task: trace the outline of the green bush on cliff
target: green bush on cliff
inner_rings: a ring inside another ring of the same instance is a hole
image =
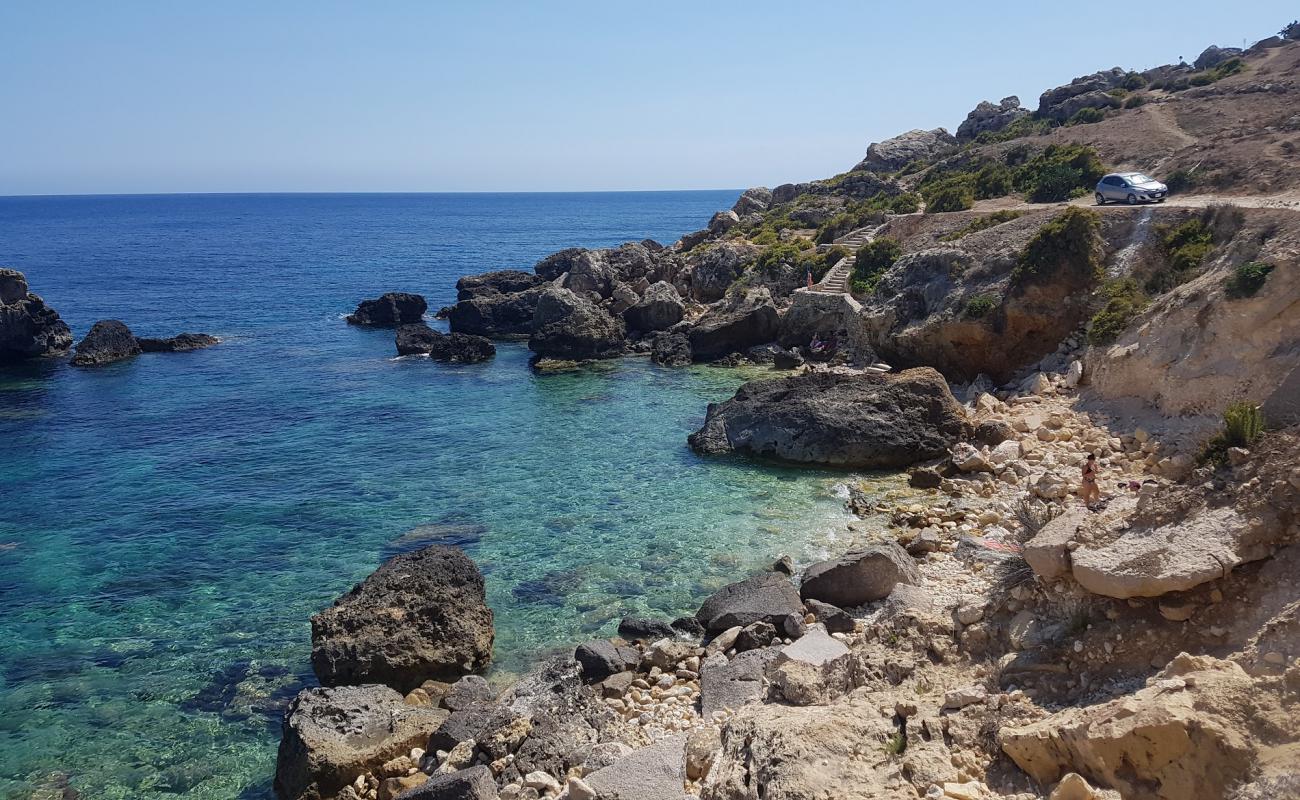
[[[1003,164],[993,163],[984,166],[975,174],[973,185],[975,196],[979,199],[988,199],[1006,196],[1011,193],[1013,186],[1013,176],[1011,170]]]
[[[1260,407],[1252,403],[1246,402],[1237,402],[1228,406],[1224,413],[1224,428],[1223,435],[1229,447],[1246,447],[1253,443],[1264,431],[1264,421]]]
[[[1065,270],[1088,281],[1100,280],[1101,274],[1100,217],[1096,212],[1078,207],[1070,207],[1043,226],[1027,244],[1011,274],[1012,285],[1020,285],[1045,279]]]
[[[1149,293],[1156,294],[1166,292],[1190,278],[1213,249],[1213,231],[1203,218],[1192,218],[1176,226],[1164,225],[1157,228],[1160,246],[1166,258],[1168,267],[1155,273],[1147,282],[1146,289]]]
[[[1016,188],[1027,193],[1030,202],[1058,202],[1066,200],[1078,189],[1090,190],[1105,173],[1103,165],[1096,151],[1088,145],[1067,144],[1063,145],[1050,145],[1034,155],[1027,157],[1015,172],[1013,181]],[[1009,164],[1014,154],[1008,153]]]
[[[1087,336],[1089,343],[1095,345],[1105,345],[1115,341],[1135,316],[1148,306],[1148,297],[1132,278],[1108,282],[1103,289],[1103,293],[1107,300],[1103,308],[1092,317]]]
[[[878,237],[859,248],[855,258],[851,280],[854,293],[868,293],[873,291],[880,278],[898,259],[902,254],[901,244],[896,240],[889,237]]]
[[[1144,95],[1138,94],[1134,94],[1127,99],[1124,104],[1124,109],[1133,109],[1144,105],[1147,103],[1147,99]]]
[[[974,191],[968,183],[955,181],[947,183],[932,191],[926,198],[926,213],[937,213],[961,211],[972,207],[975,199]]]
[[[826,250],[823,260],[825,264],[828,268],[833,266],[845,258],[849,257],[851,252],[848,248],[842,245],[834,245]]]
[[[1126,74],[1126,76],[1120,84],[1122,88],[1131,92],[1139,90],[1147,86],[1147,80],[1139,73],[1131,71]]]
[[[1106,115],[1101,109],[1086,107],[1080,109],[1073,114],[1067,122],[1067,126],[1096,123],[1102,121]]]
[[[1053,121],[1046,119],[1037,119],[1029,114],[1015,120],[1000,131],[986,131],[978,135],[974,141],[978,144],[985,144],[1003,142],[1034,135],[1048,133],[1054,126]]]
[[[1227,293],[1230,298],[1237,299],[1253,296],[1263,287],[1269,275],[1274,269],[1273,265],[1257,261],[1253,261],[1238,266],[1227,280]]]
[[[920,207],[921,197],[915,193],[909,192],[904,192],[891,199],[890,206],[891,210],[896,214],[909,214],[917,212]]]
[[[978,294],[969,298],[966,303],[964,309],[965,316],[974,319],[982,318],[997,307],[998,303],[997,299],[990,295],[984,294]]]

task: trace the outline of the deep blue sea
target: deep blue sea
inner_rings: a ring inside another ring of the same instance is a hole
[[[141,336],[203,331],[221,336],[222,345],[190,354],[154,354],[90,371],[53,361],[0,371],[0,798],[54,797],[67,784],[87,798],[268,798],[283,703],[311,681],[309,618],[399,549],[436,541],[459,543],[482,566],[497,621],[496,679],[504,680],[543,654],[595,634],[610,635],[622,614],[668,617],[691,612],[708,592],[785,552],[802,561],[824,551],[844,531],[843,476],[693,455],[684,443],[709,403],[727,397],[753,370],[660,368],[636,357],[550,377],[530,373],[524,344],[504,344],[493,362],[467,367],[396,358],[392,331],[357,329],[342,320],[359,300],[391,290],[422,292],[433,310],[452,301],[459,275],[530,265],[553,250],[652,238],[667,244],[734,202],[737,192],[406,195],[247,195],[0,198],[0,265],[18,269],[81,337],[95,320],[118,317]]]

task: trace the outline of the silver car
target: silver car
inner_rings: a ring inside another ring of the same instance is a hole
[[[1110,201],[1123,201],[1132,205],[1142,202],[1163,202],[1168,194],[1168,186],[1140,172],[1109,173],[1099,181],[1096,187],[1095,196],[1097,205],[1104,205]]]

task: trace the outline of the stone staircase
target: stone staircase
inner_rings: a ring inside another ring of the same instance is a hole
[[[850,255],[841,260],[817,283],[812,287],[811,291],[834,294],[849,292],[854,257],[858,249],[873,239],[882,226],[876,225],[856,229],[835,239],[831,245],[822,246],[825,250],[832,246],[844,246],[850,251]]]

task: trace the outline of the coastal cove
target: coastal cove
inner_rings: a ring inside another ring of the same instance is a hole
[[[504,682],[546,654],[612,629],[624,615],[678,616],[722,585],[784,553],[802,564],[843,548],[845,473],[697,456],[685,444],[710,403],[725,399],[760,368],[665,368],[635,356],[549,376],[530,372],[526,344],[500,342],[494,361],[464,367],[395,356],[392,331],[358,329],[342,321],[361,299],[394,289],[422,293],[432,309],[454,302],[456,278],[493,269],[523,269],[564,246],[604,247],[647,238],[671,242],[735,200],[738,191],[543,195],[226,195],[134,197],[0,198],[0,264],[20,269],[80,338],[96,319],[120,318],[141,336],[205,330],[223,341],[208,350],[78,371],[63,361],[34,362],[0,371],[0,706],[0,798],[70,783],[86,798],[264,798],[270,786],[284,702],[311,684],[309,618],[394,553],[438,542],[462,546],[484,571],[497,632],[495,678]]]

